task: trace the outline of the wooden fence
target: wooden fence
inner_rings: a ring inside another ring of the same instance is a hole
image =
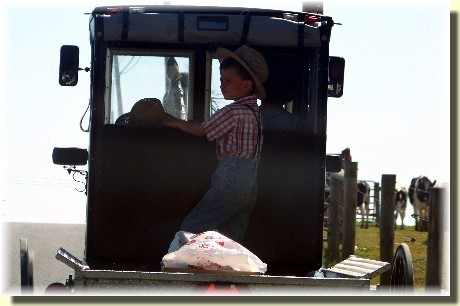
[[[428,214],[428,221],[429,225],[428,230],[427,257],[426,279],[425,283],[427,288],[434,293],[438,293],[442,290],[448,290],[449,285],[448,281],[449,277],[449,244],[449,238],[450,226],[447,205],[449,204],[447,200],[446,188],[442,187],[433,187],[430,191],[430,200]]]
[[[358,162],[345,162],[343,174],[330,174],[330,180],[327,225],[327,240],[326,259],[328,263],[338,262],[354,254],[356,235],[357,172]],[[445,207],[446,203],[445,187],[435,187],[430,189],[429,220],[429,227],[427,249],[426,285],[428,289],[437,292],[447,288],[448,268],[448,243],[449,229],[448,218]],[[394,252],[394,233],[395,221],[394,217],[395,207],[395,195],[396,175],[390,174],[382,175],[381,188],[379,183],[374,183],[374,213],[376,226],[380,228],[380,260],[392,263]],[[391,280],[391,270],[381,275],[380,281],[381,285],[389,285]],[[343,251],[340,253],[340,243]]]

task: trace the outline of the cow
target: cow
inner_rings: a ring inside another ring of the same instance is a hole
[[[408,193],[406,188],[404,187],[403,187],[399,190],[395,190],[395,229],[397,229],[397,223],[398,214],[401,220],[401,224],[400,229],[403,230],[404,228],[404,221],[407,202]]]
[[[435,185],[436,181],[435,179],[432,183],[426,176],[420,176],[412,179],[409,189],[409,199],[414,208],[415,226],[415,231],[428,231],[428,213],[429,193],[429,189]]]
[[[368,228],[369,210],[370,188],[369,184],[367,182],[363,181],[359,181],[357,185],[358,188],[357,193],[357,207],[360,211],[361,215],[361,228]]]

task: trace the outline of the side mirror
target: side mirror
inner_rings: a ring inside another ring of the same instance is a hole
[[[88,152],[86,149],[76,148],[57,148],[57,147],[53,149],[52,159],[54,164],[59,165],[63,165],[82,166],[87,164],[88,156]]]
[[[340,98],[343,94],[344,74],[345,60],[344,58],[331,56],[329,59],[329,72],[328,93],[328,97],[333,97]]]
[[[63,45],[60,50],[60,55],[59,78],[59,84],[62,86],[75,86],[78,82],[79,60],[79,50],[78,46],[68,45]]]
[[[339,155],[326,155],[326,172],[332,173],[336,173],[341,171],[342,167],[342,157]]]

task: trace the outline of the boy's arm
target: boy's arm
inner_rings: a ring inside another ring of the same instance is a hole
[[[176,118],[171,116],[167,116],[165,120],[163,121],[163,125],[179,129],[189,134],[197,136],[205,136],[205,131],[202,125],[202,122],[194,120],[192,121],[187,121],[179,119]]]

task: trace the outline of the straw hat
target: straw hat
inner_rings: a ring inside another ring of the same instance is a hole
[[[266,95],[265,89],[262,83],[266,81],[269,73],[267,64],[262,54],[255,50],[245,45],[243,45],[237,49],[233,52],[227,49],[223,48],[219,48],[216,50],[217,56],[220,62],[227,58],[231,57],[241,64],[248,72],[253,80],[255,84],[255,90],[256,94],[259,99],[264,99]]]
[[[145,98],[136,102],[133,106],[129,114],[129,124],[146,126],[144,125],[160,125],[163,121],[165,117],[164,109],[160,100],[156,98]]]

